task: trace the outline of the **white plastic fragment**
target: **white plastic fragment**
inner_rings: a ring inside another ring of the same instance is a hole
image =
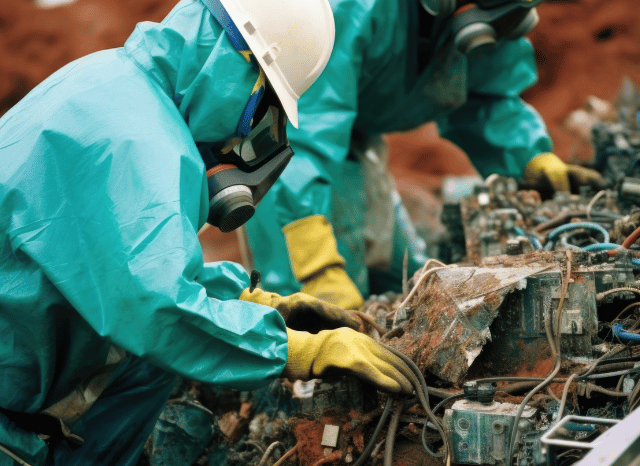
[[[339,426],[332,425],[326,424],[324,427],[323,435],[321,445],[327,447],[336,447],[338,439],[339,431]]]

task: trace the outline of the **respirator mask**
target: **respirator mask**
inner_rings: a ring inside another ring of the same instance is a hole
[[[264,72],[260,67],[234,23],[218,2],[202,1],[222,27],[236,50],[244,56],[259,73],[259,77],[240,119],[235,136],[223,143],[196,143],[206,167],[209,197],[209,211],[207,222],[226,233],[240,227],[252,217],[259,202],[281,174],[293,155],[286,133],[287,117],[278,97],[266,80]]]
[[[535,7],[544,0],[478,0],[458,6],[458,0],[420,0],[423,7],[427,12],[437,18],[450,18],[454,44],[462,53],[469,54],[482,52],[489,49],[502,39],[514,39],[524,36],[537,25],[539,18]]]
[[[274,92],[267,89],[256,108],[255,113],[252,119],[254,123],[246,136],[235,139],[225,147],[213,144],[196,144],[206,165],[209,196],[209,208],[208,223],[219,228],[223,232],[230,232],[247,222],[253,215],[258,204],[283,171],[293,155],[286,135],[287,117]],[[237,142],[232,148],[228,146]]]

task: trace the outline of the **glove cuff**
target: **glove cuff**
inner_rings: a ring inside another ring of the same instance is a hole
[[[319,273],[308,278],[303,287],[302,292],[309,294],[323,301],[334,305],[342,309],[359,309],[362,305],[364,301],[361,293],[345,271],[343,267],[335,267],[329,266]]]
[[[337,249],[337,242],[331,225],[327,218],[321,215],[314,215],[289,223],[283,229],[293,273],[297,280],[304,283],[324,269],[333,266],[344,267],[346,262]]]
[[[312,378],[311,374],[312,366],[316,352],[313,347],[313,340],[315,335],[305,332],[297,331],[287,328],[288,344],[288,355],[287,362],[281,376],[287,378],[294,380],[308,380]]]

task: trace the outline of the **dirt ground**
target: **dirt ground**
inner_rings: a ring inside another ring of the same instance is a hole
[[[542,114],[547,123],[558,155],[568,161],[588,161],[591,156],[589,144],[565,127],[564,122],[570,112],[582,106],[587,96],[594,95],[603,99],[614,99],[624,76],[629,76],[636,84],[640,83],[640,13],[636,0],[555,0],[546,2],[539,7],[541,22],[530,36],[535,46],[540,76],[540,82],[523,96]],[[0,1],[0,115],[5,112],[37,84],[57,69],[76,58],[101,49],[121,46],[137,23],[144,20],[161,21],[177,0],[79,0],[72,4],[49,9],[38,8],[29,0]],[[475,173],[467,158],[456,146],[439,138],[433,124],[406,133],[389,135],[391,150],[391,168],[401,189],[421,189],[420,196],[428,197],[436,194],[443,176]],[[212,229],[203,239],[205,257],[209,260],[231,259],[241,260],[235,234],[218,234]]]

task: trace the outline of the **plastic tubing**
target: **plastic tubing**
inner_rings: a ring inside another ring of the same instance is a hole
[[[640,238],[640,227],[639,227],[633,232],[623,241],[622,246],[622,247],[629,248]]]
[[[622,323],[615,323],[613,326],[613,335],[620,340],[623,340],[636,342],[640,342],[640,335],[629,332],[623,329]]]
[[[523,236],[529,239],[532,244],[536,250],[541,250],[544,248],[543,247],[540,241],[534,236],[526,232],[521,228],[517,226],[513,228],[515,229],[514,230],[519,236]]]
[[[607,250],[616,249],[620,247],[620,245],[615,243],[611,243],[607,242],[608,243],[598,243],[589,245],[583,248],[583,250],[591,252],[594,252]]]
[[[573,223],[566,224],[556,228],[549,233],[547,237],[547,241],[552,241],[559,235],[564,232],[576,229],[589,229],[597,231],[603,235],[602,243],[609,243],[610,239],[609,234],[603,227],[598,224],[591,222],[577,222]]]
[[[638,227],[624,240],[620,247],[623,248],[630,248],[637,240],[640,236],[640,227]],[[612,256],[616,254],[615,250],[611,250],[607,253]]]

